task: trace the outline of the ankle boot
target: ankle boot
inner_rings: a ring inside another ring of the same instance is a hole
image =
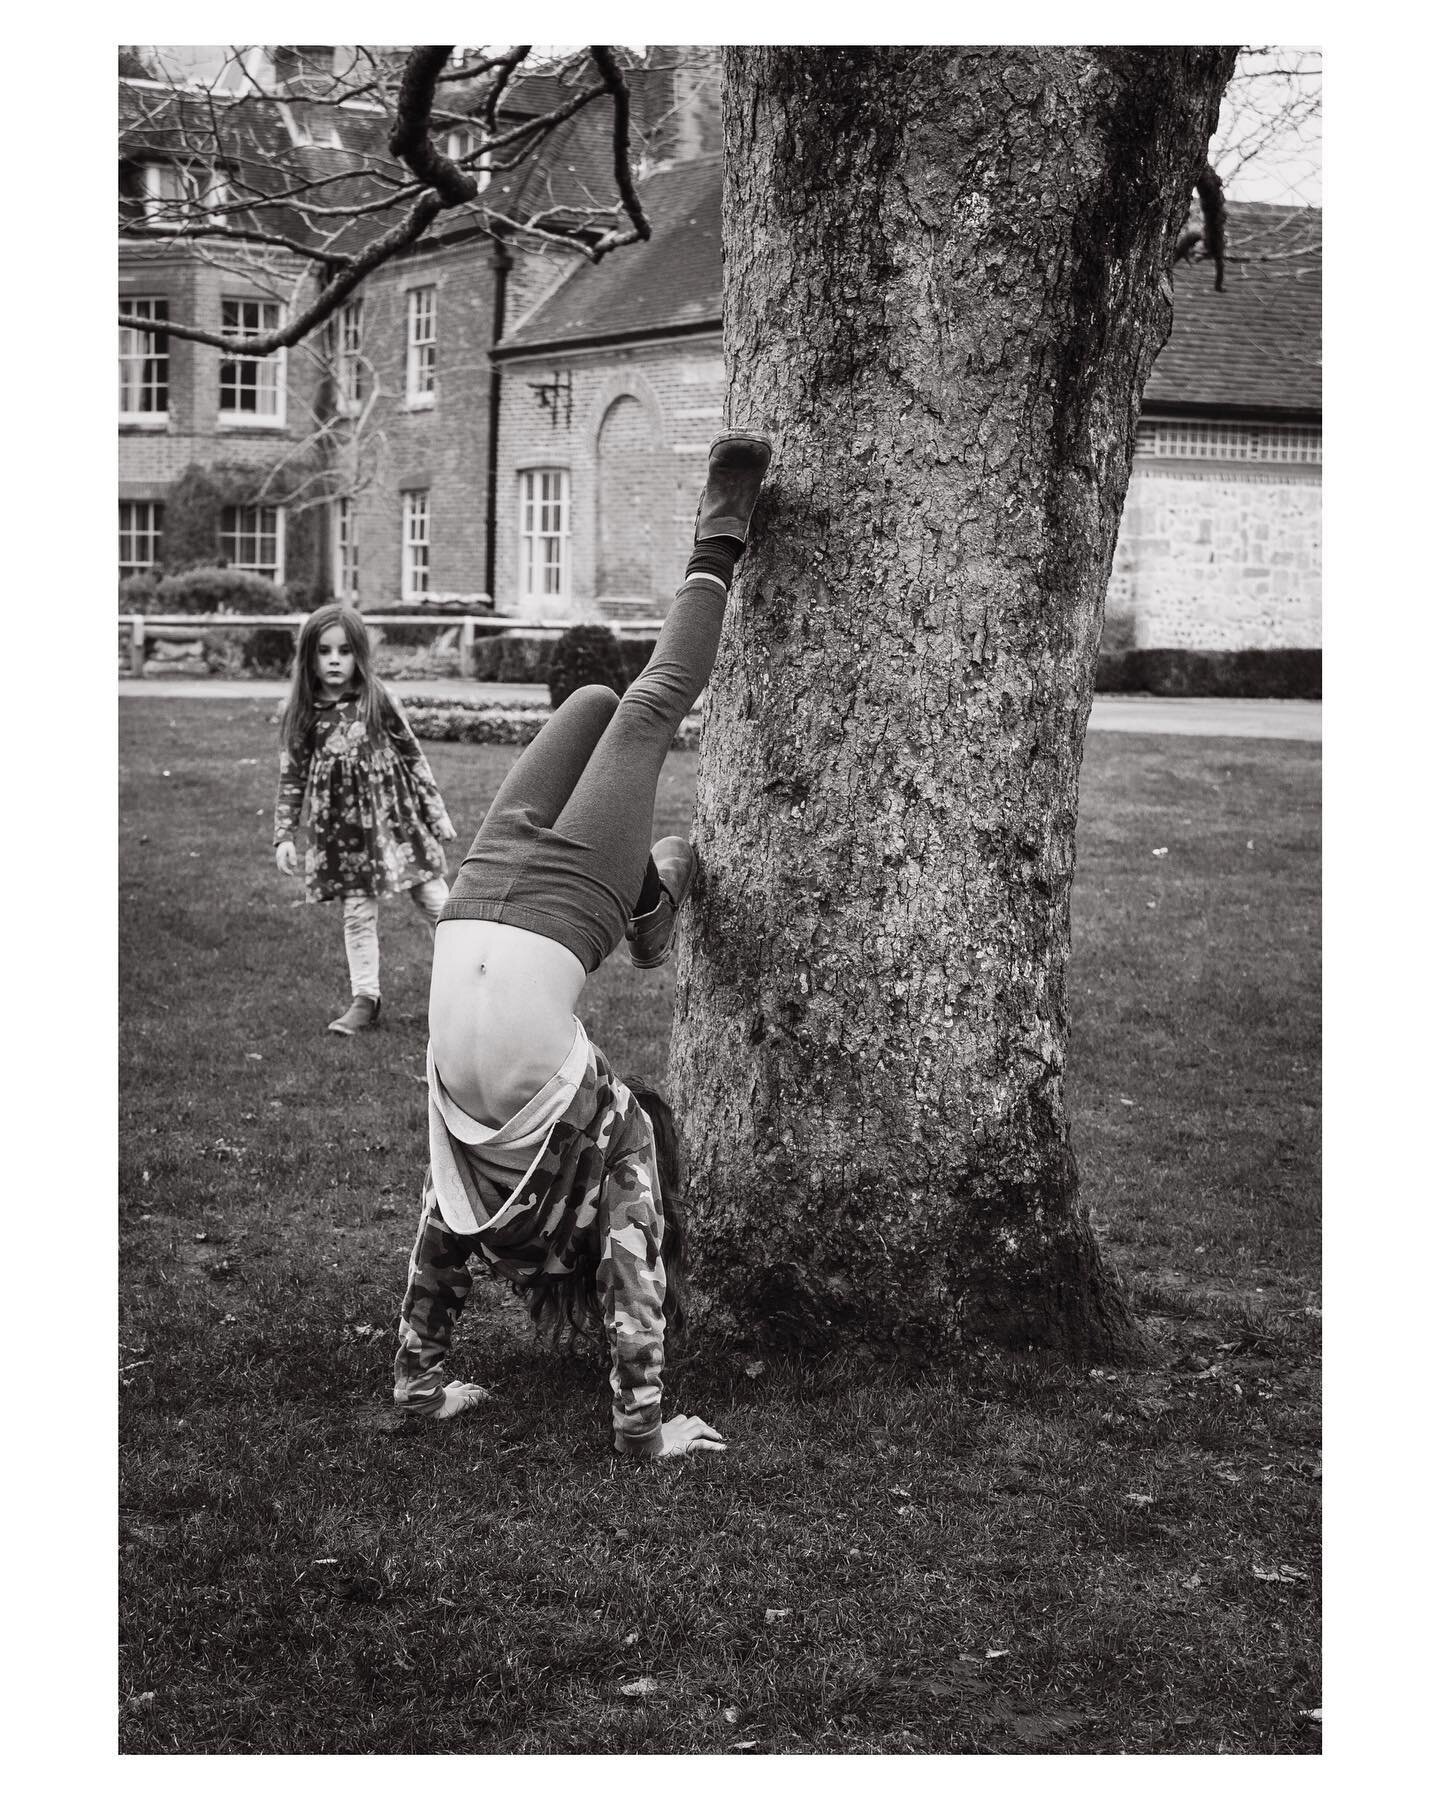
[[[381,1002],[379,998],[365,995],[355,995],[345,1013],[328,1024],[327,1029],[331,1032],[348,1036],[376,1025],[380,1018]]]
[[[691,885],[698,864],[693,846],[685,838],[669,837],[654,844],[651,854],[662,888],[662,896],[654,909],[632,918],[625,927],[631,961],[637,968],[648,969],[665,964],[671,953],[675,916]]]
[[[755,433],[730,432],[717,437],[710,447],[707,480],[697,511],[694,539],[696,544],[715,537],[730,537],[743,546],[746,542],[750,520],[773,452],[769,440]]]

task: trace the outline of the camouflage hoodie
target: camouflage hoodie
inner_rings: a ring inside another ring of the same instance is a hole
[[[432,1194],[446,1225],[498,1274],[509,1279],[568,1274],[583,1260],[597,1265],[597,1288],[610,1352],[615,1446],[632,1456],[651,1457],[659,1451],[666,1279],[661,1250],[664,1231],[652,1128],[648,1116],[599,1051],[589,1044],[584,1074],[566,1111],[551,1129],[532,1166],[509,1195],[491,1180],[447,1127],[432,1093],[429,1106],[430,1164],[426,1180],[427,1204]]]

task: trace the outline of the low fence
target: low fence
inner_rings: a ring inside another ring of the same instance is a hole
[[[300,628],[308,613],[256,615],[226,614],[184,614],[162,615],[133,613],[119,615],[121,630],[128,628],[130,676],[144,678],[147,638],[193,632],[197,638],[212,631]],[[428,626],[443,631],[458,631],[461,676],[474,678],[474,652],[479,634],[560,634],[582,620],[571,619],[527,619],[503,617],[359,613],[366,626]],[[605,623],[618,637],[652,637],[659,634],[661,619],[582,621]]]

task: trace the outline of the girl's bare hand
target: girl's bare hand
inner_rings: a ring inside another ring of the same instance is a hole
[[[294,842],[288,840],[276,845],[275,857],[277,869],[284,875],[293,876],[297,873],[297,856]]]
[[[726,1445],[717,1431],[700,1417],[678,1414],[661,1427],[661,1447],[657,1458],[682,1456],[692,1452],[725,1452]]]
[[[455,840],[458,834],[456,828],[447,818],[437,825],[435,833],[439,840],[448,842]]]

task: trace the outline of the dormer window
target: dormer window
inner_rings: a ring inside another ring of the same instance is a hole
[[[218,209],[228,204],[230,196],[224,173],[212,167],[152,159],[134,166],[122,189],[122,196],[138,203],[138,219],[152,230],[179,231],[200,222],[221,223],[224,216]]]
[[[448,131],[442,141],[443,153],[456,163],[462,163],[465,158],[473,154],[476,147],[476,139],[472,130],[466,126]],[[475,177],[479,191],[483,191],[489,184],[492,172],[483,159],[478,165],[472,166],[466,171]]]

